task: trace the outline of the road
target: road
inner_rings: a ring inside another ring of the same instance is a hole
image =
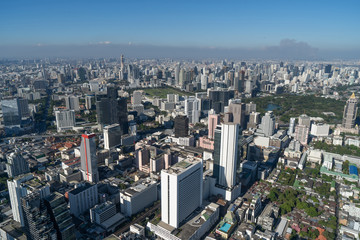
[[[84,133],[68,134],[60,134],[54,133],[56,134],[51,134],[33,135],[26,135],[14,137],[10,137],[4,138],[2,140],[19,139],[35,138],[39,138],[56,137],[69,137],[80,136]],[[94,133],[97,135],[103,134],[101,133]]]
[[[141,216],[134,220],[128,223],[123,227],[119,229],[119,230],[114,233],[114,235],[118,236],[123,233],[129,229],[131,225],[142,222],[145,218],[150,216],[152,214],[159,208],[161,203],[159,202],[152,207],[146,212],[143,212]]]

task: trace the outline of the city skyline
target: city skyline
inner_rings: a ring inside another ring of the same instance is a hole
[[[360,34],[355,30],[360,19],[356,11],[359,2],[351,1],[346,4],[339,4],[335,1],[297,2],[275,1],[230,1],[225,4],[213,1],[207,2],[198,1],[194,3],[186,1],[179,4],[162,1],[152,2],[141,1],[135,2],[124,2],[108,1],[101,3],[90,1],[51,3],[43,1],[28,2],[24,1],[16,2],[4,2],[0,11],[0,21],[6,23],[0,26],[2,37],[0,41],[0,58],[63,57],[114,57],[122,53],[131,57],[172,57],[177,58],[186,57],[191,58],[224,57],[278,59],[329,59],[340,58],[351,59],[358,58],[360,51]]]

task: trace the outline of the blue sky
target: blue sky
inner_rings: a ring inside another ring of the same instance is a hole
[[[124,1],[96,0],[63,0],[59,1],[53,0],[2,0],[0,4],[0,46],[49,45],[84,45],[110,42],[114,44],[130,44],[182,47],[248,48],[255,48],[259,49],[270,46],[277,46],[284,39],[291,39],[308,44],[312,47],[320,49],[333,49],[339,51],[343,50],[360,49],[360,1],[356,0],[341,1],[309,0],[298,1],[292,0],[256,0],[190,1],[161,1],[139,0]]]

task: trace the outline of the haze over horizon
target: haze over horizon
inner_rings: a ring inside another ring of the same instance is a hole
[[[108,1],[103,2],[93,1],[75,1],[50,2],[43,0],[39,1],[7,1],[0,4],[0,22],[5,23],[0,25],[0,58],[79,57],[117,57],[121,54],[138,58],[225,58],[235,58],[307,60],[360,59],[360,32],[356,30],[360,21],[360,16],[357,12],[360,6],[359,1],[351,0],[346,4],[337,4],[339,1],[305,1],[289,3],[285,0],[275,1],[228,1],[224,3],[217,1],[176,2],[160,1],[153,2],[145,1],[128,2]]]

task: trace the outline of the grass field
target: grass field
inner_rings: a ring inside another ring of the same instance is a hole
[[[165,87],[167,88],[148,88],[142,89],[146,94],[148,97],[152,97],[152,98],[156,96],[162,98],[166,98],[167,96],[167,94],[178,94],[181,96],[191,96],[195,95],[192,93],[181,91],[181,90],[169,87]]]

